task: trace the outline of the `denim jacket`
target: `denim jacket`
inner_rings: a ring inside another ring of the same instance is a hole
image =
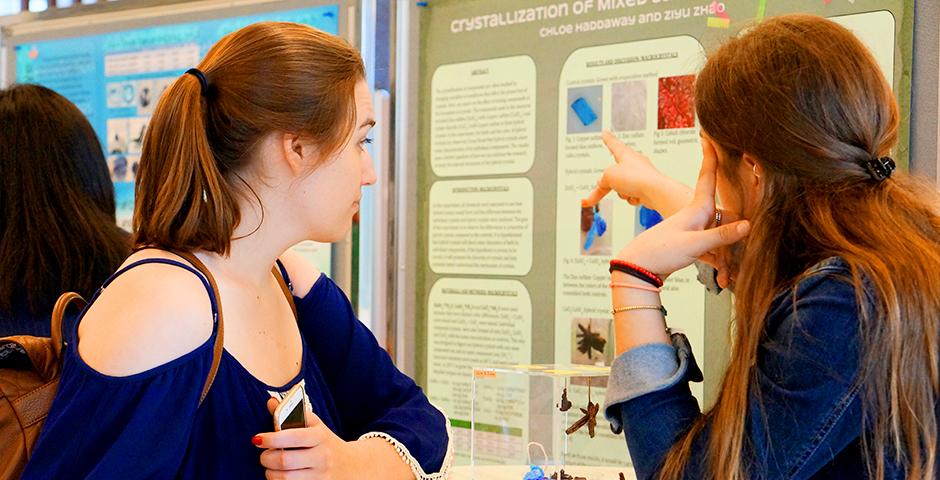
[[[812,267],[794,287],[778,294],[772,302],[749,388],[749,405],[745,427],[745,460],[752,478],[777,479],[836,478],[854,479],[867,477],[866,462],[861,453],[862,413],[857,377],[860,355],[859,308],[847,265],[835,256]],[[622,428],[638,479],[655,478],[667,453],[702,413],[689,388],[689,381],[701,381],[702,377],[684,334],[672,334],[673,345],[657,344],[639,346],[620,355],[613,363],[604,411],[616,434]],[[704,430],[694,441],[691,458],[683,476],[693,479],[704,478],[706,439],[710,428],[707,424]],[[886,478],[903,478],[903,473],[897,465],[887,465]]]

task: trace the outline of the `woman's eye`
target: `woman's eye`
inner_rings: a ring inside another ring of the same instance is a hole
[[[364,138],[360,143],[360,145],[372,144],[373,143],[373,139],[369,138]]]

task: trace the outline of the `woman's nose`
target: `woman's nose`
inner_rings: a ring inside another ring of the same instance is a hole
[[[362,185],[373,185],[377,180],[377,176],[373,164],[372,159],[370,155],[366,155],[363,163],[362,172]]]

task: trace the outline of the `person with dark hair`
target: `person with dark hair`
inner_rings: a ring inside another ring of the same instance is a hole
[[[586,203],[591,206],[612,190],[631,202],[661,210],[668,219],[629,242],[610,264],[618,359],[614,362],[604,410],[613,427],[623,430],[638,478],[682,479],[937,478],[940,374],[940,196],[929,182],[898,172],[891,152],[897,148],[899,116],[895,97],[870,52],[849,30],[821,17],[794,15],[768,19],[729,41],[711,55],[696,81],[695,108],[701,123],[704,160],[695,192],[662,177],[649,161],[608,134],[604,139],[618,163],[606,170]],[[735,299],[730,361],[714,406],[702,414],[688,384],[702,379],[686,338],[667,329],[658,289],[663,279],[700,258],[719,268],[718,284],[734,289]]]
[[[0,91],[0,177],[0,273],[0,336],[25,334],[49,337],[50,315],[57,296],[67,291],[75,291],[89,298],[130,252],[130,236],[116,225],[114,191],[102,149],[93,129],[78,108],[58,93],[38,85],[22,84]]]
[[[362,190],[376,179],[366,146],[375,116],[359,53],[340,38],[301,24],[263,21],[222,37],[201,62],[177,79],[160,98],[145,135],[137,176],[133,242],[135,251],[90,304],[69,337],[60,387],[23,478],[71,478],[132,476],[139,478],[230,478],[445,479],[453,455],[447,420],[411,379],[399,371],[368,329],[358,319],[342,290],[300,257],[284,252],[300,241],[336,242],[348,233]],[[274,431],[272,414],[281,397],[299,388],[307,402],[306,426]]]

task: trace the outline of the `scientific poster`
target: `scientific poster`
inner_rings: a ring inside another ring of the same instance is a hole
[[[903,112],[909,111],[912,2],[901,0],[741,0],[713,1],[665,0],[479,1],[433,0],[421,9],[419,112],[418,317],[418,374],[431,399],[449,414],[458,443],[458,461],[469,461],[471,368],[502,364],[560,363],[603,366],[612,363],[614,345],[607,263],[631,238],[658,222],[657,212],[634,207],[611,194],[593,210],[580,204],[612,159],[599,138],[605,129],[648,157],[665,174],[693,187],[700,165],[699,127],[694,110],[694,81],[709,51],[743,28],[775,15],[802,11],[828,17],[852,30],[871,50],[896,93]],[[706,354],[706,343],[721,354],[728,320],[726,307],[721,316],[706,314],[706,294],[691,267],[669,277],[662,295],[671,328],[687,333],[708,381],[718,382],[721,362]],[[529,413],[547,400],[531,395],[528,400],[481,407],[478,425],[487,461],[519,462],[519,448],[537,437]],[[594,440],[579,432],[569,438],[569,460],[587,465],[627,464],[623,438],[612,434],[602,419]],[[587,401],[586,385],[570,385],[569,395],[576,404]],[[709,385],[693,384],[693,393],[702,402]],[[603,398],[603,385],[594,384],[592,398]],[[585,337],[604,340],[584,349]],[[907,124],[902,124],[902,146],[907,144]]]

